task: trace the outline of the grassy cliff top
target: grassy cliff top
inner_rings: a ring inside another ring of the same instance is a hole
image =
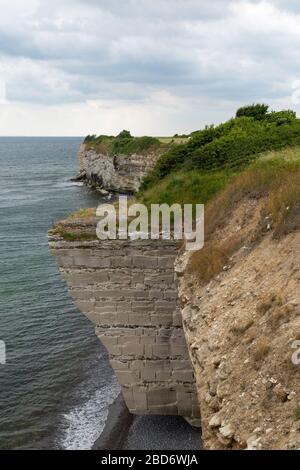
[[[207,235],[216,229],[221,219],[230,217],[231,210],[239,203],[246,199],[258,200],[265,199],[265,216],[270,216],[273,222],[274,234],[280,236],[300,227],[300,145],[279,150],[262,153],[257,159],[245,168],[232,170],[224,169],[212,172],[196,170],[175,172],[163,179],[151,188],[139,193],[129,201],[129,205],[137,201],[144,203],[149,209],[152,204],[168,203],[170,206],[174,203],[185,204],[205,204],[205,228]],[[59,236],[66,240],[82,241],[97,240],[95,229],[98,220],[95,208],[83,208],[72,214],[64,221],[58,223],[49,234]],[[117,202],[113,204],[117,207]]]
[[[268,112],[268,106],[257,104],[238,109],[235,117],[217,126],[207,126],[202,130],[193,132],[188,140],[176,146],[173,146],[161,155],[151,173],[144,180],[142,189],[148,189],[161,182],[166,177],[178,171],[217,171],[226,169],[230,171],[234,169],[238,170],[246,166],[262,152],[281,149],[289,146],[300,145],[300,121],[292,110],[285,110],[277,112]]]
[[[217,200],[219,209],[226,213],[237,198],[266,196],[275,201],[273,207],[275,221],[279,209],[284,226],[287,216],[290,222],[300,206],[300,196],[297,186],[300,182],[300,121],[292,111],[269,112],[267,105],[252,105],[237,110],[236,117],[218,126],[209,126],[188,136],[177,136],[168,141],[160,142],[159,138],[147,137],[134,138],[125,130],[118,137],[100,136],[88,136],[85,141],[86,145],[96,148],[103,146],[119,153],[147,152],[151,149],[165,149],[151,174],[146,176],[142,188],[135,198],[147,206],[164,203],[195,204],[203,203],[208,206]],[[280,188],[283,206],[275,197]],[[87,214],[83,211],[80,215],[83,219]]]
[[[135,137],[132,136],[129,131],[124,130],[117,136],[97,135],[89,135],[85,138],[84,143],[88,149],[93,149],[99,153],[112,154],[121,154],[125,155],[140,154],[144,154],[150,152],[160,151],[162,153],[167,151],[173,146],[187,142],[190,136],[180,136],[176,135],[173,137],[153,137],[149,136]]]

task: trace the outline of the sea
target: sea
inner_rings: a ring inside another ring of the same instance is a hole
[[[90,449],[103,430],[109,407],[119,392],[119,387],[108,361],[107,353],[95,335],[93,325],[77,310],[68,294],[66,286],[59,273],[58,267],[48,248],[47,231],[56,222],[79,208],[95,206],[102,202],[101,196],[79,183],[72,183],[69,179],[78,172],[77,151],[83,138],[14,138],[0,138],[0,343],[6,347],[6,362],[0,364],[0,449]]]

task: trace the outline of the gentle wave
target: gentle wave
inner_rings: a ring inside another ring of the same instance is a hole
[[[121,390],[116,379],[112,379],[110,383],[95,392],[93,396],[84,403],[74,408],[67,414],[63,415],[67,428],[61,443],[61,447],[66,450],[87,450],[91,449],[94,443],[100,435],[104,428],[108,413],[108,408],[113,402]]]

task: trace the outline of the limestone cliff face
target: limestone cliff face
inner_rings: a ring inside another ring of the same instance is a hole
[[[92,149],[88,149],[86,145],[82,144],[79,149],[78,158],[80,165],[80,175],[88,184],[95,185],[106,190],[116,192],[128,192],[132,193],[138,191],[142,180],[146,173],[150,171],[154,166],[162,151],[150,151],[146,154],[118,155],[99,153]]]
[[[184,416],[195,424],[199,417],[199,409],[192,366],[190,361],[182,325],[181,315],[178,303],[177,278],[174,267],[178,247],[176,241],[160,240],[121,241],[123,240],[66,241],[56,234],[50,234],[50,247],[58,262],[62,274],[68,284],[70,293],[76,305],[95,325],[97,335],[108,350],[111,364],[121,385],[126,404],[131,412],[137,414],[171,414]]]

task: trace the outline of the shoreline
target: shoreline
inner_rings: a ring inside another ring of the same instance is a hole
[[[105,426],[101,434],[90,450],[161,450],[165,449],[172,450],[202,450],[201,430],[190,425],[181,416],[141,415],[134,415],[129,412],[127,408],[121,392],[110,406]]]
[[[114,401],[109,407],[105,426],[101,434],[94,443],[91,450],[118,450],[122,449],[130,428],[134,420],[134,417],[128,410],[121,391]]]

